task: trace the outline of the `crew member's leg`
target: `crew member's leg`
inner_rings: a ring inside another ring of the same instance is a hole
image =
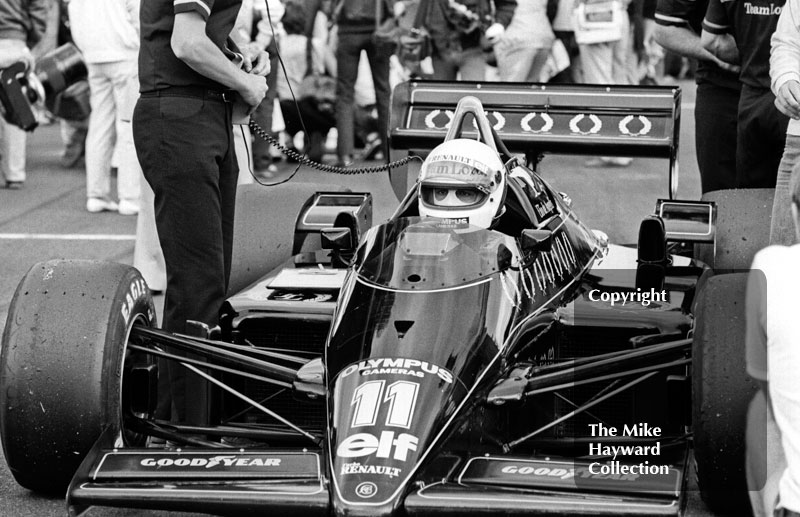
[[[460,79],[468,81],[486,81],[486,57],[480,47],[472,47],[464,50],[461,55],[460,72]]]
[[[138,96],[138,69],[137,62],[132,60],[110,64],[109,74],[113,85],[113,99],[116,107],[115,111],[117,140],[116,147],[119,159],[117,170],[117,189],[119,201],[119,212],[123,215],[133,215],[138,214],[140,206],[140,168],[134,147],[131,123],[133,107]]]
[[[451,81],[456,79],[457,75],[458,69],[452,60],[439,55],[438,53],[434,52],[432,59],[433,73],[430,78],[437,80],[444,80]]]
[[[631,53],[630,26],[628,14],[623,14],[623,20],[622,37],[617,41],[610,43],[611,48],[612,70],[612,78],[613,84],[633,84],[632,75],[629,59]]]
[[[367,43],[367,54],[371,70],[375,92],[376,105],[378,116],[378,130],[382,142],[381,146],[384,157],[388,157],[388,134],[391,88],[389,82],[390,57],[392,52],[391,45],[386,44],[378,45],[373,41]]]
[[[166,288],[166,268],[157,233],[154,211],[154,193],[142,174],[140,178],[141,185],[140,210],[137,218],[136,237],[133,264],[141,273],[151,290],[163,292]]]
[[[613,62],[613,49],[611,43],[596,43],[598,44],[579,45],[583,74],[584,82],[590,84],[613,84],[612,64]]]
[[[768,89],[754,88],[743,84],[740,100],[737,133],[737,188],[775,188],[778,168],[785,144],[786,128],[788,124],[788,117],[778,112],[774,105],[774,96]]]
[[[110,173],[112,156],[116,137],[116,107],[114,98],[112,77],[107,74],[112,64],[105,64],[87,63],[89,84],[91,93],[90,98],[91,111],[86,144],[86,170],[87,210],[91,212],[99,212],[105,210],[117,211],[118,205],[110,199]]]
[[[7,122],[0,116],[0,151],[0,163],[1,161],[7,187],[14,188],[20,187],[26,179],[26,132],[14,125]]]
[[[737,117],[739,98],[739,90],[721,87],[708,83],[700,83],[697,87],[695,110],[695,143],[696,155],[701,181],[701,189],[702,193],[718,190],[735,188],[736,180],[736,159]]]
[[[513,44],[502,41],[494,46],[494,49],[497,61],[498,74],[501,81],[510,82],[520,82],[526,80],[533,56],[537,50],[529,46]]]
[[[792,135],[786,135],[785,149],[780,162],[776,181],[776,185],[772,211],[770,231],[770,244],[776,244],[788,246],[797,243],[797,239],[794,222],[791,211],[792,199],[789,186],[792,175],[800,161],[800,136]]]
[[[337,65],[336,102],[336,112],[338,139],[337,146],[338,161],[340,165],[348,165],[352,162],[354,151],[354,130],[355,88],[361,52],[365,38],[371,38],[371,34],[347,33],[340,32],[336,52]]]
[[[229,148],[232,141],[232,126],[226,118],[227,104],[219,101],[188,97],[169,96],[140,99],[136,113],[148,118],[133,126],[137,148],[145,176],[154,191],[157,228],[167,267],[167,285],[163,327],[170,332],[186,332],[186,320],[196,320],[212,326],[217,324],[219,308],[224,300],[227,282],[224,237],[230,231],[223,228],[223,208],[227,213],[234,202],[236,178],[229,170],[235,168]]]
[[[219,310],[225,298],[230,270],[237,169],[233,146],[232,128],[229,105],[217,100],[173,96],[169,97],[144,97],[138,102],[134,115],[134,137],[139,158],[146,177],[155,192],[155,214],[159,237],[167,268],[167,288],[165,297],[163,329],[172,332],[186,332],[186,320],[196,320],[214,327],[218,322]],[[196,416],[185,386],[186,377],[170,367],[177,420],[202,421],[202,411]]]

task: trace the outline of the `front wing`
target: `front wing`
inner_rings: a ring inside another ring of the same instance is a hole
[[[326,470],[323,451],[318,449],[172,448],[113,448],[113,433],[106,432],[85,460],[71,483],[67,496],[70,515],[77,516],[93,505],[166,510],[192,511],[225,515],[266,514],[292,516],[330,516],[330,474]],[[672,462],[665,476],[592,475],[589,462],[524,456],[495,456],[442,453],[409,489],[404,502],[405,514],[409,516],[580,515],[679,515],[683,509],[688,451],[684,446],[675,447],[668,457]]]

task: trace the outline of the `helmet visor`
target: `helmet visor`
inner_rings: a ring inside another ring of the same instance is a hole
[[[476,188],[469,186],[453,186],[423,185],[421,189],[421,196],[424,203],[430,206],[445,208],[456,207],[460,208],[477,206],[483,203],[487,196],[487,194]]]

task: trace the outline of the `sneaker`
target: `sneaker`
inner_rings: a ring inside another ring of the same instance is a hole
[[[354,162],[354,158],[351,154],[346,156],[339,156],[337,160],[336,166],[342,168],[346,168],[351,166]]]
[[[119,208],[116,202],[100,198],[88,198],[86,205],[86,210],[91,213],[97,213],[105,211],[118,211]]]
[[[118,208],[119,214],[124,215],[137,215],[140,209],[139,204],[133,201],[125,199],[121,199],[119,203]]]
[[[25,182],[21,181],[7,181],[6,184],[6,188],[10,190],[18,190],[22,188]]]
[[[382,141],[376,133],[372,138],[368,137],[362,153],[362,160],[373,160],[377,159],[377,155],[383,153],[381,152],[382,146]]]

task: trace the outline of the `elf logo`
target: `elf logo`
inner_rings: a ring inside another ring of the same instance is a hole
[[[418,438],[407,433],[401,433],[396,436],[394,431],[383,431],[379,438],[369,433],[358,433],[348,437],[341,442],[337,449],[337,456],[344,458],[354,458],[368,456],[373,454],[378,458],[391,458],[398,461],[406,461],[409,451],[417,451]]]

